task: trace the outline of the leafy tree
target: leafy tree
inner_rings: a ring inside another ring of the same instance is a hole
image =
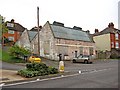
[[[6,26],[7,22],[3,23],[0,23],[0,32],[2,35],[0,35],[1,37],[0,36],[0,41],[4,43],[4,37],[2,37],[3,35],[4,33],[8,32],[8,28]]]
[[[2,34],[6,33],[7,31],[8,33],[8,29],[7,26],[6,26],[8,22],[4,22],[6,23],[2,23]]]
[[[31,53],[30,50],[27,49],[23,47],[17,46],[19,45],[15,45],[11,47],[9,51],[11,56],[12,55],[15,57],[19,58],[23,56],[25,56]]]

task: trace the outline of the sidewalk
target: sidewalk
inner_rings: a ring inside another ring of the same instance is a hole
[[[5,83],[6,84],[19,82],[33,80],[35,80],[39,78],[40,79],[50,78],[54,77],[58,77],[62,75],[70,75],[71,73],[72,72],[67,72],[67,71],[63,73],[53,74],[54,75],[50,74],[52,75],[41,76],[37,76],[32,78],[25,78],[19,75],[17,75],[17,71],[9,70],[0,70],[0,84]]]
[[[4,70],[0,69],[0,83],[3,83],[16,81],[23,80],[27,80],[27,78],[22,77],[19,75],[17,75],[17,71],[9,70]]]

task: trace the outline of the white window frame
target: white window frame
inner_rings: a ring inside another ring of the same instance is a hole
[[[111,42],[111,47],[114,48],[114,42]]]
[[[9,35],[10,34],[14,34],[14,31],[10,30],[8,30]]]
[[[14,41],[14,37],[10,36],[8,37],[9,41]]]
[[[14,24],[12,23],[7,23],[7,27],[14,27]]]
[[[118,41],[114,44],[116,45],[115,48],[119,48],[119,42]]]
[[[117,32],[115,35],[115,39],[118,40],[119,38],[119,34]]]

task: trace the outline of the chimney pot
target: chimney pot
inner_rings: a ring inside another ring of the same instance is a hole
[[[110,28],[114,28],[114,25],[112,21],[111,23],[109,23],[108,27]]]
[[[11,23],[14,23],[15,20],[13,19],[12,18]]]
[[[95,33],[98,33],[100,31],[97,29],[95,29]]]

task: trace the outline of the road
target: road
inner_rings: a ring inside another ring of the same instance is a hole
[[[78,63],[74,64],[70,62],[65,62],[65,67],[67,72],[68,71],[74,72],[74,75],[72,72],[72,75],[63,76],[55,78],[39,80],[24,82],[12,84],[9,84],[2,87],[5,88],[118,88],[118,61],[116,60],[112,60],[108,61],[109,60],[105,61],[98,61],[93,64],[82,64]],[[80,71],[83,73],[78,73]]]
[[[16,64],[9,63],[3,62],[0,61],[0,64],[2,64],[0,68],[0,69],[13,70],[19,70],[25,68],[25,66]]]

